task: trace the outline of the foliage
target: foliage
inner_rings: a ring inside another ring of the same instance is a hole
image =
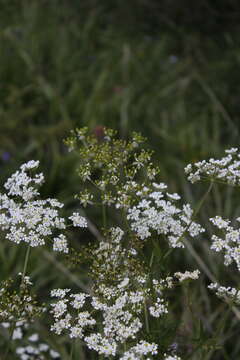
[[[70,160],[66,161],[66,150],[62,144],[62,140],[72,128],[86,125],[93,129],[97,126],[104,125],[118,129],[125,138],[132,131],[139,131],[152,140],[151,144],[161,158],[161,168],[166,177],[170,179],[173,166],[181,167],[184,163],[207,157],[210,153],[219,155],[222,144],[237,145],[239,129],[238,122],[238,80],[239,54],[238,41],[232,32],[221,34],[221,40],[209,37],[199,40],[192,32],[179,36],[177,23],[174,31],[166,30],[156,34],[141,27],[142,21],[136,23],[130,38],[127,31],[115,21],[123,9],[123,17],[128,22],[126,14],[128,8],[117,2],[110,12],[110,6],[99,7],[93,2],[88,6],[74,1],[71,6],[64,1],[33,1],[7,2],[2,0],[1,23],[0,85],[1,99],[0,113],[1,119],[0,126],[2,166],[10,158],[9,167],[1,167],[6,176],[28,157],[44,160],[44,165],[51,174],[46,192],[50,194],[56,191],[65,199],[70,196],[66,192],[67,188],[77,188],[77,178],[64,176],[71,167]],[[150,5],[143,3],[137,9],[145,15],[146,6],[150,10]]]
[[[130,141],[132,131],[139,131],[150,140],[150,152],[154,149],[153,162],[159,162],[161,180],[169,183],[169,191],[180,193],[193,208],[206,190],[204,183],[194,187],[187,183],[182,170],[187,163],[196,162],[209,157],[220,156],[223,147],[238,146],[239,130],[239,64],[238,13],[239,5],[237,1],[212,3],[206,0],[194,4],[186,0],[178,4],[168,0],[133,1],[129,3],[119,1],[99,3],[94,0],[67,2],[63,0],[0,1],[0,23],[0,92],[1,96],[0,113],[0,177],[1,183],[24,162],[31,158],[41,160],[43,172],[48,175],[41,192],[44,198],[56,197],[66,205],[66,213],[78,211],[79,201],[71,196],[82,192],[77,170],[81,162],[77,153],[69,152],[61,140],[69,135],[70,128],[89,126],[91,135],[101,132],[103,125],[118,129],[124,142]],[[237,358],[240,352],[239,343],[233,339],[238,327],[235,317],[230,312],[222,319],[224,306],[206,291],[207,279],[214,273],[213,283],[220,278],[228,287],[230,293],[237,282],[238,274],[232,266],[226,273],[221,256],[213,255],[208,241],[215,233],[207,220],[221,213],[229,220],[239,217],[239,194],[232,186],[226,187],[218,181],[208,195],[209,200],[198,214],[199,221],[207,226],[201,242],[186,243],[188,251],[172,252],[170,257],[165,255],[166,249],[155,248],[160,268],[168,268],[172,272],[192,268],[204,258],[204,274],[198,282],[199,286],[181,290],[177,287],[169,297],[175,299],[172,304],[175,316],[161,325],[162,332],[169,335],[167,349],[175,332],[184,352],[192,352],[192,358],[198,359],[205,356],[210,359]],[[90,231],[69,230],[68,237],[76,250],[70,249],[67,260],[59,259],[45,249],[37,248],[31,254],[31,260],[28,267],[33,279],[33,288],[43,303],[49,294],[49,289],[55,287],[68,288],[70,280],[76,289],[87,290],[88,282],[87,272],[90,260],[82,261],[89,252],[88,244],[101,235],[98,228],[104,221],[100,205],[89,210],[94,221],[88,224]],[[3,235],[0,248],[1,280],[14,277],[23,269],[20,261],[25,255],[24,243],[17,246],[8,245]],[[55,339],[50,338],[51,348],[56,349],[67,359],[68,349],[62,340],[56,346]],[[106,211],[109,225],[121,218],[110,210]],[[80,278],[76,267],[70,270],[68,265],[74,260],[81,263],[82,273]],[[219,321],[217,340],[212,339],[212,329],[215,320]],[[184,339],[191,338],[194,331],[194,347],[184,345]],[[38,324],[38,332],[45,336],[49,329]],[[84,358],[81,345],[75,343],[75,352]],[[150,258],[149,250],[144,248],[143,257]],[[185,324],[180,331],[176,330],[178,322]],[[144,175],[142,171],[137,178],[143,180]],[[87,360],[93,356],[87,352]],[[87,210],[82,208],[81,215]],[[88,190],[94,188],[88,184]]]
[[[207,190],[193,210],[178,194],[169,192],[166,184],[160,181],[159,169],[153,158],[153,153],[145,148],[143,137],[135,132],[128,141],[118,138],[117,132],[103,127],[92,133],[85,127],[74,131],[66,141],[70,151],[75,151],[79,162],[78,173],[84,194],[77,195],[80,209],[69,216],[64,213],[60,218],[57,210],[64,206],[55,199],[42,200],[38,189],[44,180],[43,174],[34,174],[34,169],[40,165],[38,161],[30,161],[22,165],[4,184],[6,194],[1,194],[0,225],[6,241],[15,242],[11,246],[21,247],[22,243],[28,243],[20,281],[5,278],[1,285],[0,317],[0,330],[3,336],[0,345],[3,349],[3,359],[14,358],[24,360],[62,358],[71,360],[75,358],[104,358],[126,360],[154,359],[156,355],[165,360],[228,358],[238,352],[237,348],[229,350],[221,345],[225,332],[231,333],[234,328],[234,321],[239,319],[239,288],[227,282],[227,288],[222,277],[211,270],[210,265],[193,248],[191,238],[203,238],[208,223],[212,222],[220,231],[220,235],[212,235],[212,250],[224,253],[224,265],[239,264],[239,230],[230,226],[230,220],[225,220],[218,215],[207,220],[200,225],[196,221],[212,190],[221,178],[221,183],[239,187],[239,152],[237,148],[226,150],[227,155],[219,160],[212,159],[187,165],[185,171],[192,182],[203,180],[210,182]],[[34,252],[53,241],[53,251],[61,254],[51,257],[49,250],[44,252],[68,278],[68,287],[58,271],[50,285],[44,284],[44,306],[39,306],[42,270],[38,266]],[[209,312],[217,303],[217,297],[224,302],[224,318],[218,318],[219,310],[210,321],[204,315],[203,296],[207,297]],[[173,260],[178,258],[174,253],[190,258],[196,270],[189,271],[189,264],[173,270]],[[77,244],[76,240],[80,228],[87,228],[94,235],[87,244]],[[200,274],[211,280],[210,284],[201,283]],[[92,218],[92,206],[97,213],[96,222]],[[31,292],[32,282],[35,271],[35,284]],[[59,230],[65,232],[56,237]],[[217,295],[208,293],[208,288]],[[79,230],[69,230],[73,226]],[[66,225],[69,219],[72,225]],[[80,213],[86,212],[85,218]],[[234,341],[234,334],[229,338]]]

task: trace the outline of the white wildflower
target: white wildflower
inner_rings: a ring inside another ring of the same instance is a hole
[[[142,358],[143,355],[149,355],[147,354],[156,355],[157,353],[157,345],[153,343],[149,343],[145,341],[141,340],[138,344],[134,346],[124,353],[124,355],[119,359],[122,360],[137,360],[141,358]]]
[[[164,354],[164,360],[181,360],[181,358],[176,355],[170,355]]]
[[[239,152],[239,148],[232,148],[224,151],[227,155],[219,160],[211,158],[207,161],[205,160],[191,164],[185,167],[185,172],[188,176],[188,180],[193,183],[200,180],[203,176],[213,180],[219,180],[227,183],[233,185],[238,185],[240,182],[240,169]]]
[[[10,327],[10,323],[8,322],[1,322],[0,325],[4,328],[9,328]]]
[[[200,272],[199,270],[195,270],[191,272],[187,271],[183,272],[185,273],[179,272],[177,272],[173,275],[178,278],[180,282],[184,282],[183,281],[191,279],[191,280],[195,280],[199,278]]]
[[[117,344],[113,341],[108,341],[110,340],[104,337],[99,333],[94,333],[96,334],[91,334],[91,335],[84,338],[84,340],[89,349],[92,349],[96,351],[101,355],[102,354],[106,356],[115,356],[116,354]]]
[[[51,297],[55,297],[64,298],[66,295],[70,290],[71,289],[55,289],[51,291]]]
[[[162,315],[168,313],[168,309],[166,305],[165,303],[164,305],[164,300],[159,298],[158,297],[156,303],[152,306],[149,307],[149,311],[152,316],[158,318]]]
[[[53,244],[53,250],[56,251],[61,252],[68,253],[69,249],[68,248],[68,243],[65,235],[61,234],[60,233],[59,237],[53,239],[54,243]]]
[[[73,226],[78,227],[83,227],[81,228],[87,227],[87,222],[86,218],[85,218],[78,213],[76,212],[75,212],[68,218],[73,222]]]
[[[230,224],[230,220],[223,220],[219,215],[214,218],[209,219],[217,228],[221,230],[222,235],[221,238],[216,235],[212,235],[212,242],[211,249],[217,252],[223,251],[224,255],[224,264],[227,266],[233,262],[235,262],[240,271],[240,228],[234,228],[228,224]]]
[[[213,218],[210,218],[210,221],[216,226],[220,229],[228,228],[228,227],[230,223],[230,221],[228,220],[224,220],[221,216],[217,216]]]
[[[131,224],[132,229],[141,239],[145,239],[151,236],[154,231],[159,235],[164,234],[167,238],[171,247],[184,247],[183,242],[180,241],[184,233],[188,234],[192,237],[195,237],[205,230],[198,224],[192,221],[193,212],[189,204],[185,204],[182,209],[175,206],[175,201],[180,200],[178,194],[165,194],[160,191],[150,192],[147,199],[142,199],[138,205],[133,207],[128,210],[128,215],[127,217]],[[165,199],[166,195],[168,199]]]
[[[39,349],[41,352],[45,352],[49,350],[49,346],[48,345],[44,343],[40,343],[39,345]]]
[[[23,335],[22,329],[19,327],[18,327],[14,329],[12,336],[12,340],[21,339],[22,339]]]
[[[118,285],[118,288],[123,288],[127,286],[129,282],[129,278],[125,277],[127,278],[123,278],[125,279]]]
[[[220,285],[216,283],[212,283],[207,287],[210,289],[215,291],[216,295],[220,298],[227,300],[233,301],[235,303],[239,305],[240,303],[240,290],[237,289],[232,287],[228,287],[220,286]]]
[[[86,297],[90,296],[89,295],[82,293],[78,293],[80,294],[73,294],[69,296],[75,299],[70,303],[73,307],[73,308],[78,309],[82,308],[85,302]]]
[[[51,358],[55,359],[60,358],[60,354],[57,352],[51,349],[50,352],[50,354]]]
[[[11,241],[17,244],[24,242],[28,243],[32,247],[41,246],[45,244],[46,239],[55,232],[56,229],[65,229],[66,227],[64,218],[59,216],[59,210],[64,205],[54,199],[41,200],[36,198],[39,196],[38,187],[43,183],[44,179],[42,174],[31,175],[29,170],[32,170],[39,166],[39,161],[31,161],[22,165],[19,170],[12,175],[7,181],[4,186],[7,191],[7,194],[0,194],[0,228],[6,232],[6,238]]]
[[[29,341],[34,342],[38,341],[39,339],[39,335],[35,333],[36,334],[33,334],[29,337],[28,338]]]

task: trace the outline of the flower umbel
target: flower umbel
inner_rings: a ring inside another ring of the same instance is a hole
[[[44,179],[43,174],[30,175],[39,165],[39,161],[32,161],[22,165],[19,170],[12,175],[7,181],[4,186],[7,190],[7,194],[0,194],[0,228],[5,231],[7,239],[18,244],[24,241],[32,247],[43,246],[46,241],[55,231],[64,230],[66,227],[64,218],[59,215],[59,211],[64,205],[55,199],[48,199],[44,200],[38,199],[39,195],[38,187],[43,183]],[[53,249],[56,251],[62,251],[67,252],[67,242],[65,236],[60,233],[58,240],[54,241]]]

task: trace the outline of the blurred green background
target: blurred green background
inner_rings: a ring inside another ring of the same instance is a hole
[[[68,152],[62,141],[74,127],[88,126],[92,129],[104,125],[119,130],[121,136],[127,138],[132,131],[138,131],[148,138],[148,143],[155,152],[155,158],[159,163],[163,180],[170,184],[171,190],[183,194],[186,200],[194,205],[206,188],[187,184],[183,170],[186,164],[206,158],[222,156],[224,148],[239,146],[240,118],[240,4],[238,0],[199,1],[149,0],[116,1],[78,0],[0,0],[0,183],[22,163],[31,159],[39,159],[46,179],[42,195],[57,197],[72,208],[76,205],[72,196],[79,191],[79,180],[75,171],[78,159]],[[45,252],[49,267],[36,255],[33,278],[45,272],[46,276],[39,279],[36,288],[41,289],[43,298],[47,288],[65,286],[70,279],[76,282],[64,266]],[[240,213],[239,198],[233,190],[215,186],[209,202],[200,216],[203,221],[216,214],[223,214],[230,217]],[[17,264],[20,249],[3,242],[0,248],[1,278],[21,270],[22,263]],[[214,311],[213,320],[220,316],[222,309],[221,305],[211,304],[204,286],[193,293],[199,313],[206,313],[205,322]],[[210,269],[218,277],[222,277],[222,257],[217,258],[209,250],[209,235],[202,243],[194,245]],[[196,267],[195,260],[188,254],[176,256],[176,267],[188,265]],[[239,356],[239,344],[228,342],[232,358]],[[234,317],[225,333],[230,337],[236,330]],[[66,283],[60,279],[58,272],[48,272],[53,264],[66,278]],[[233,271],[225,277],[234,282],[238,276]],[[210,321],[204,324],[211,329]]]
[[[119,130],[122,136],[127,137],[132,130],[139,131],[147,137],[151,146],[155,149],[164,176],[168,179],[180,171],[185,164],[212,155],[219,155],[224,147],[237,145],[239,137],[240,85],[240,54],[239,31],[240,7],[239,1],[220,0],[216,2],[205,0],[196,3],[188,0],[179,1],[167,0],[100,1],[30,0],[0,0],[0,156],[1,160],[0,177],[4,177],[21,163],[32,158],[43,160],[42,165],[48,173],[48,193],[54,192],[65,198],[69,196],[67,188],[70,182],[72,189],[77,186],[77,180],[71,171],[74,160],[68,155],[62,141],[73,127],[105,125]]]

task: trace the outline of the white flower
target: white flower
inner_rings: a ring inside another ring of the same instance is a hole
[[[224,152],[228,155],[219,160],[211,158],[207,161],[205,160],[191,164],[185,167],[185,172],[188,176],[188,180],[193,183],[200,180],[202,177],[206,177],[210,179],[219,180],[227,183],[233,185],[238,185],[240,182],[240,169],[239,152],[238,148],[232,148]]]
[[[209,219],[217,228],[221,230],[222,236],[221,238],[215,235],[216,234],[212,235],[212,242],[211,249],[217,252],[224,251],[224,264],[227,266],[233,262],[235,262],[240,271],[240,228],[234,228],[228,224],[230,224],[230,220],[223,220],[219,215],[214,218]]]
[[[217,216],[214,218],[210,218],[210,221],[216,226],[220,229],[228,228],[228,227],[230,223],[230,221],[228,220],[221,219],[223,218],[221,216]]]
[[[158,318],[162,315],[168,313],[168,311],[167,307],[164,303],[164,300],[159,298],[157,298],[157,300],[155,304],[153,306],[149,307],[149,311],[152,316]]]
[[[176,355],[170,355],[164,354],[164,360],[181,360],[181,358]]]
[[[151,354],[152,355],[156,355],[157,353],[157,345],[153,343],[149,343],[145,341],[141,340],[138,344],[134,346],[124,353],[124,355],[119,359],[122,360],[137,360],[141,358],[142,358],[143,355]]]
[[[143,240],[150,237],[154,231],[159,235],[165,235],[167,238],[171,247],[184,247],[181,237],[186,233],[193,237],[195,237],[205,230],[198,224],[192,221],[192,216],[193,212],[189,204],[183,205],[182,209],[177,207],[174,202],[181,198],[176,194],[165,194],[160,191],[149,192],[147,199],[142,199],[138,205],[133,207],[128,210],[128,215],[127,217],[130,222],[132,230]]]
[[[123,288],[127,286],[129,282],[129,278],[125,277],[127,278],[123,278],[125,279],[118,285],[119,290],[121,288]]]
[[[57,352],[51,349],[50,352],[50,356],[54,359],[61,357],[59,356],[61,355]]]
[[[68,250],[69,252],[67,240],[65,236],[66,235],[60,234],[59,237],[53,239],[54,243],[53,244],[53,250],[56,251],[67,253],[68,253]]]
[[[5,328],[9,328],[10,327],[10,323],[8,322],[1,322],[0,325]]]
[[[27,172],[39,166],[39,161],[34,161],[32,160],[24,164],[20,167],[20,171],[16,171],[7,181],[4,185],[5,189],[8,190],[8,196],[17,196],[22,198],[23,200],[27,201],[40,194],[38,192],[34,187],[34,186],[42,184],[44,180],[43,174],[38,174],[34,177],[29,176]]]
[[[153,183],[153,187],[154,187],[159,190],[162,190],[167,189],[167,185],[165,183],[161,183],[157,184],[158,183]]]
[[[240,303],[240,290],[235,289],[237,288],[229,287],[223,287],[216,283],[212,283],[207,287],[210,289],[215,291],[217,296],[225,300],[231,300],[235,303],[239,305]]]
[[[7,194],[0,194],[0,228],[6,232],[6,238],[18,244],[21,242],[26,242],[32,247],[40,246],[45,244],[45,240],[51,236],[56,229],[66,229],[64,218],[59,216],[59,209],[64,205],[54,199],[48,199],[44,200],[36,199],[39,195],[38,188],[42,183],[44,179],[42,174],[30,175],[29,170],[36,168],[39,164],[39,162],[31,161],[21,166],[19,171],[15,172],[7,181],[4,185],[7,191]]]
[[[53,331],[57,334],[59,335],[61,334],[63,330],[69,329],[71,326],[71,320],[72,318],[70,314],[67,314],[66,317],[58,320],[56,316],[55,318],[56,320],[54,324],[54,325],[51,326],[51,331]]]
[[[48,345],[44,343],[40,343],[39,346],[40,353],[41,352],[46,352],[49,348],[49,346]]]
[[[70,332],[69,337],[72,338],[80,338],[80,340],[83,336],[83,330],[82,326],[73,326],[70,328]]]
[[[64,298],[66,295],[70,290],[71,289],[55,289],[51,291],[51,297],[55,297]]]
[[[73,294],[69,296],[74,298],[74,299],[70,304],[74,307],[72,308],[78,309],[82,308],[85,302],[86,297],[90,296],[89,295],[82,293],[78,293],[80,294]]]
[[[29,341],[34,342],[38,341],[39,339],[39,335],[35,333],[36,334],[32,334],[28,339]]]
[[[238,152],[238,148],[232,148],[224,151],[228,154],[236,154],[234,153]]]
[[[23,335],[22,330],[20,327],[18,327],[14,329],[12,337],[12,340],[21,339],[22,339]]]
[[[70,221],[71,219],[73,223],[73,226],[78,227],[83,227],[81,228],[87,227],[87,222],[86,218],[85,218],[78,213],[76,212],[74,212],[72,216],[69,217]]]
[[[195,270],[192,272],[186,271],[183,273],[181,272],[177,272],[173,275],[178,278],[180,282],[182,282],[186,280],[193,279],[191,280],[195,280],[199,278],[200,272],[199,270]]]
[[[84,340],[89,349],[92,349],[96,351],[100,354],[102,354],[106,356],[115,356],[116,354],[117,345],[114,341],[110,341],[106,338],[101,336],[101,334],[99,333],[94,333],[96,334],[92,334],[89,336],[84,338]]]
[[[169,194],[171,193],[166,193],[169,198],[173,200],[180,200],[181,198],[177,193]]]

